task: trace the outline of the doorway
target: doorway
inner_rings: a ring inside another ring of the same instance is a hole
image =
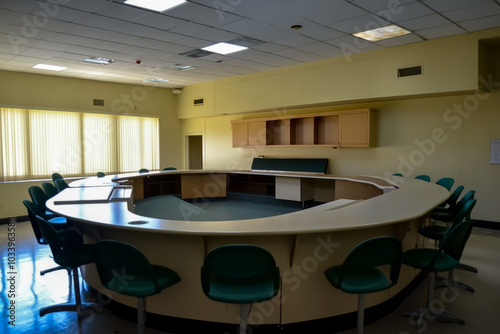
[[[187,138],[187,165],[188,169],[203,169],[203,144],[202,135],[188,135]]]

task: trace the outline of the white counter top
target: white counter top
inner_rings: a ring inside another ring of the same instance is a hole
[[[82,187],[78,193],[88,201],[63,204],[56,203],[70,203],[64,199],[73,192],[70,187],[46,202],[48,209],[58,214],[77,221],[125,229],[145,230],[159,233],[207,235],[284,235],[358,229],[390,224],[415,219],[424,215],[449,197],[449,191],[438,185],[419,180],[407,179],[399,185],[399,190],[385,191],[396,188],[387,181],[376,177],[349,177],[304,173],[284,173],[258,172],[258,174],[310,178],[325,178],[337,180],[346,180],[373,184],[384,190],[384,194],[365,200],[358,201],[341,199],[297,212],[265,218],[223,221],[183,221],[151,218],[137,215],[129,211],[127,201],[113,201],[98,203],[92,202],[86,194],[85,184],[91,185],[89,192],[100,182],[107,188],[115,181],[144,177],[149,174],[123,174],[99,179],[93,178],[76,181],[71,187]],[[174,171],[178,173],[255,173],[250,171]],[[154,172],[149,175],[159,174]]]

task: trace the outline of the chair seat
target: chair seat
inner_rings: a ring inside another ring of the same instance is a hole
[[[129,272],[125,271],[124,274],[125,279],[130,276],[130,281],[120,289],[120,293],[125,295],[143,298],[156,294],[169,287],[177,283],[181,280],[177,273],[169,268],[157,265],[152,265],[158,284],[160,290],[157,290],[154,283],[149,276],[140,273]]]
[[[274,281],[273,277],[259,277],[239,279],[215,274],[212,274],[210,280],[210,289],[208,295],[211,299],[222,302],[241,304],[248,304],[272,299],[276,294]]]
[[[443,208],[441,209],[435,208],[432,212],[430,217],[431,219],[445,222],[453,220],[453,214],[449,211],[444,211],[447,209]]]
[[[407,251],[403,253],[402,262],[412,267],[433,272],[443,272],[451,270],[458,265],[459,261],[455,259],[451,256],[447,254],[439,252],[437,249],[431,249],[423,248],[421,249],[412,249]],[[437,254],[437,258],[432,266],[432,264]]]
[[[351,268],[347,269],[340,266],[334,266],[325,271],[325,275],[333,286],[347,293],[362,294],[375,292],[384,290],[391,287],[393,285],[380,270],[376,268]],[[340,284],[341,277],[343,282]]]
[[[425,226],[420,230],[420,234],[428,238],[435,240],[440,240],[449,232],[450,228],[445,226],[433,225],[429,225],[431,226]]]

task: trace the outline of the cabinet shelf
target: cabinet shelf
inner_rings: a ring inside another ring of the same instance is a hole
[[[371,109],[358,110],[299,115],[267,118],[232,121],[233,133],[233,147],[367,147],[374,146],[375,124],[374,118],[375,110]]]

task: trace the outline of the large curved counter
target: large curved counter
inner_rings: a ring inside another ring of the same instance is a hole
[[[178,272],[182,279],[180,283],[148,299],[148,312],[173,318],[202,321],[206,327],[212,324],[237,324],[239,320],[239,306],[210,301],[201,291],[200,270],[206,252],[219,245],[235,243],[248,243],[262,246],[272,253],[280,269],[282,280],[280,292],[272,301],[254,304],[249,316],[249,324],[292,326],[322,319],[334,319],[357,310],[357,298],[333,288],[324,277],[323,271],[331,266],[340,264],[351,249],[361,241],[380,235],[393,235],[402,240],[404,249],[414,248],[422,242],[417,230],[432,209],[444,201],[450,194],[446,189],[438,185],[419,180],[409,179],[394,183],[375,177],[350,177],[320,174],[240,171],[172,171],[115,175],[104,178],[89,178],[71,183],[70,187],[48,201],[46,206],[52,211],[73,220],[88,242],[96,242],[101,239],[113,239],[128,242],[139,248],[153,263],[167,266]],[[175,194],[184,199],[205,200],[211,197],[224,197],[232,191],[245,192],[300,202],[312,200],[324,203],[297,212],[264,218],[222,221],[190,221],[190,204],[186,202],[186,220],[174,220],[146,217],[134,213],[134,201],[163,194]],[[403,266],[399,283],[387,291],[367,295],[366,306],[380,305],[392,299],[414,280],[419,271]],[[85,280],[94,290],[110,295],[101,286],[94,265],[88,265],[83,270]],[[134,308],[137,302],[134,298],[113,294],[111,299]]]

